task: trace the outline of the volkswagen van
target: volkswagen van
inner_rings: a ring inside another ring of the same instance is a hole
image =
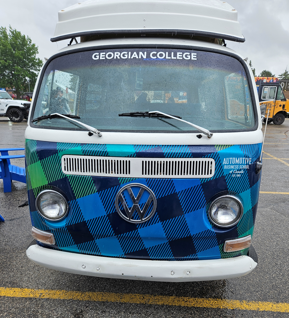
[[[257,210],[261,173],[262,125],[256,88],[250,68],[241,56],[226,46],[226,41],[244,42],[236,10],[226,3],[218,0],[195,0],[177,1],[155,0],[96,0],[81,3],[60,11],[53,41],[68,40],[70,44],[48,59],[39,75],[26,132],[26,165],[28,194],[33,236],[37,243],[28,247],[27,254],[29,259],[47,268],[77,274],[113,278],[172,282],[214,280],[236,277],[250,273],[257,265],[257,256],[252,246],[253,233]]]

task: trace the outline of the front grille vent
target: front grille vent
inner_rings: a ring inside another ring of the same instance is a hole
[[[142,160],[142,175],[145,176],[156,176],[154,175],[161,176],[159,175],[166,176],[178,176],[203,177],[212,176],[213,170],[213,159],[192,159],[190,160],[171,160],[167,161],[161,160]]]
[[[109,157],[86,156],[64,155],[62,158],[62,170],[64,174],[71,175],[105,176],[116,177],[122,177],[139,178],[143,177],[148,178],[211,178],[215,172],[215,161],[210,158],[177,159],[175,158],[171,159],[141,158],[131,158]]]
[[[115,175],[130,175],[131,171],[131,161],[128,159],[113,158],[85,156],[69,156],[67,155],[62,157],[62,169],[64,173],[69,174],[92,175],[110,175],[108,176]]]

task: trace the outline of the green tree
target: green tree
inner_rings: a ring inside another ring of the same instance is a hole
[[[10,26],[8,31],[5,27],[0,27],[0,87],[8,87],[15,88],[16,94],[19,99],[21,92],[28,91],[29,87],[31,92],[34,88],[38,73],[43,63],[40,59],[35,56],[38,54],[38,48],[28,36],[23,35],[18,31]]]
[[[253,73],[254,77],[256,77],[256,74],[255,71],[256,73],[255,69],[255,67],[254,69],[251,61],[250,59],[249,64],[249,65]]]
[[[263,70],[259,76],[262,77],[275,77],[275,75],[271,73],[271,72],[267,70]]]
[[[289,73],[287,69],[287,66],[285,70],[285,71],[278,76],[278,77],[280,80],[285,79],[289,79]]]

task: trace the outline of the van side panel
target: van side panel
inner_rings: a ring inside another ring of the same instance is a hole
[[[226,258],[247,254],[247,250],[234,253],[223,253],[223,245],[226,240],[252,235],[256,216],[261,174],[257,174],[255,167],[261,152],[261,144],[244,145],[186,146],[123,145],[79,144],[47,142],[26,139],[26,165],[28,194],[32,225],[37,228],[54,234],[56,244],[54,248],[65,251],[102,256],[158,260],[200,260]],[[185,179],[179,178],[127,178],[69,175],[63,173],[60,160],[63,155],[101,156],[106,157],[173,158],[213,158],[215,162],[215,172],[214,177]],[[128,223],[119,216],[115,208],[115,198],[118,191],[126,184],[143,184],[153,191],[157,200],[157,210],[153,217],[145,223],[139,224]],[[208,205],[217,197],[225,194],[234,194],[242,201],[244,208],[243,217],[237,225],[226,229],[217,227],[210,222],[207,213]],[[38,194],[45,189],[56,189],[66,197],[69,205],[69,212],[66,218],[57,222],[46,221],[36,210],[35,201]]]

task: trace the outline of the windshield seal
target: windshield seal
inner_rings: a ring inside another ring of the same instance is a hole
[[[112,45],[107,45],[93,46],[81,48],[76,48],[69,51],[60,52],[50,57],[42,69],[39,79],[39,83],[41,83],[45,75],[46,70],[51,62],[59,57],[65,56],[76,53],[81,52],[95,51],[99,50],[118,49],[170,49],[197,50],[201,52],[207,52],[221,54],[236,59],[242,66],[246,75],[249,92],[251,97],[252,109],[254,117],[254,125],[250,128],[245,130],[231,129],[222,130],[216,129],[209,129],[215,133],[249,132],[257,130],[258,126],[257,105],[254,96],[254,90],[251,75],[246,64],[241,57],[236,54],[220,49],[220,50],[207,47],[200,47],[195,45],[165,44],[156,45],[154,44],[147,44],[141,45],[127,44],[124,46],[120,44],[114,44]],[[136,133],[198,133],[197,131],[187,130],[178,130],[174,131],[160,130],[143,131],[131,129],[130,130],[116,129],[113,130],[102,128],[102,132],[113,132]],[[76,130],[72,128],[62,127],[41,127],[32,122],[34,115],[36,103],[40,92],[41,85],[38,85],[33,102],[32,109],[29,125],[34,128],[60,130]]]

